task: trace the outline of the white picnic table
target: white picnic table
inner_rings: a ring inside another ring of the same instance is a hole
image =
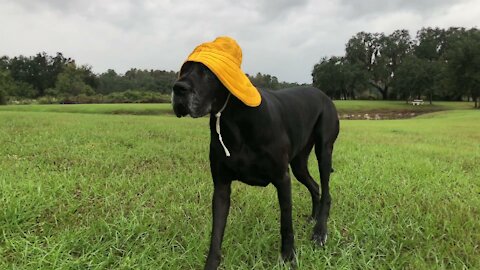
[[[420,99],[416,99],[412,101],[411,100],[411,104],[415,106],[422,105],[424,104],[424,101]]]

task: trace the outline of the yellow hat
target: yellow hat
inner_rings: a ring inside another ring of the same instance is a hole
[[[187,61],[200,62],[207,66],[230,92],[245,104],[252,107],[258,106],[261,102],[261,97],[259,92],[252,84],[248,78],[241,69],[242,57],[242,50],[235,40],[229,37],[218,37],[212,42],[203,43],[195,48],[193,52],[189,56]]]

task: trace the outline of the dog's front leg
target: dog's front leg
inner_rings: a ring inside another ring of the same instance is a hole
[[[213,217],[212,226],[211,240],[210,247],[206,263],[204,268],[210,270],[216,269],[219,265],[221,260],[221,246],[230,205],[231,181],[225,181],[222,179],[215,179],[216,177],[214,174],[214,192],[212,202],[212,213]]]
[[[289,171],[283,176],[279,182],[273,182],[277,190],[277,194],[280,206],[281,214],[280,220],[281,222],[281,241],[282,239],[281,251],[282,259],[285,261],[293,261],[295,258],[294,241],[294,237],[292,221],[292,209],[291,188],[291,184],[289,172]]]

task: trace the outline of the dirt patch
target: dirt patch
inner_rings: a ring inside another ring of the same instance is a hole
[[[439,110],[427,110],[417,111],[419,110],[413,111],[408,110],[388,111],[384,110],[378,111],[373,111],[351,112],[339,113],[338,115],[340,119],[345,120],[381,120],[402,119],[406,119],[415,117],[424,114],[434,112]]]

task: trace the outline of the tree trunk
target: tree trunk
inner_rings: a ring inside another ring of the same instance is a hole
[[[387,100],[388,98],[387,89],[383,89],[385,90],[381,91],[382,97],[383,100]]]
[[[387,100],[388,95],[387,94],[387,88],[382,88],[378,86],[376,86],[377,90],[381,93],[382,97],[383,100]]]
[[[368,83],[374,87],[381,93],[383,101],[384,100],[386,100],[388,96],[388,86],[383,87],[383,88],[375,83],[376,82],[371,81]]]

